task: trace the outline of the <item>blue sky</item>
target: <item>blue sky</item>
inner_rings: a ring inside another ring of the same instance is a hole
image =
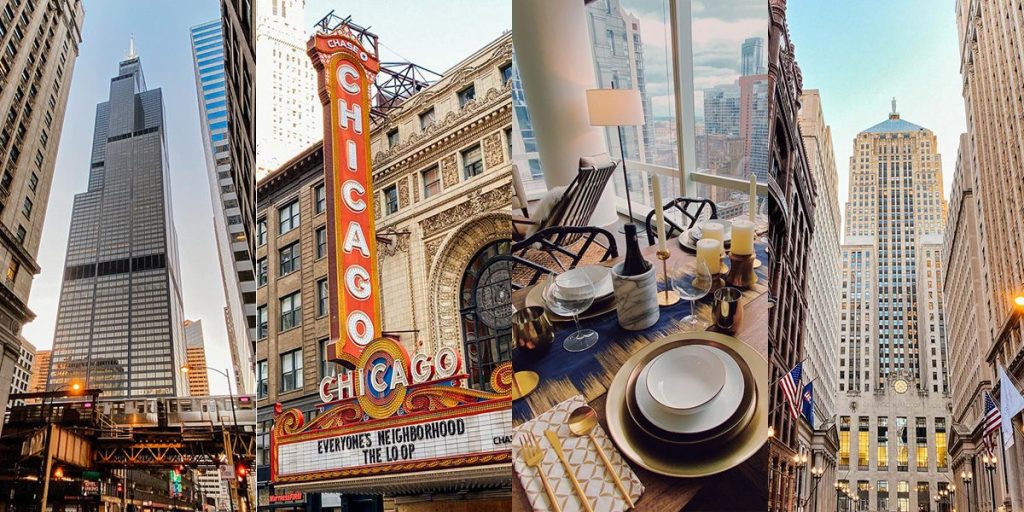
[[[857,133],[885,119],[890,109],[890,98],[896,96],[898,110],[902,118],[931,130],[936,134],[943,164],[944,193],[947,198],[955,167],[959,135],[966,130],[959,66],[960,62],[955,14],[955,0],[903,0],[896,2],[880,2],[868,0],[821,1],[817,0],[791,0],[788,4],[787,15],[797,61],[802,69],[804,89],[820,89],[825,120],[831,127],[840,184],[840,205],[845,204],[850,158],[854,138]]]
[[[29,304],[38,318],[24,328],[24,336],[38,348],[51,348],[65,256],[73,195],[86,190],[95,105],[107,99],[110,78],[116,76],[118,63],[126,54],[130,34],[134,34],[148,87],[163,89],[175,226],[178,232],[185,314],[188,319],[202,319],[209,365],[220,368],[231,366],[223,315],[224,298],[213,233],[212,211],[201,137],[189,38],[189,27],[220,17],[218,0],[189,0],[181,2],[145,2],[145,9],[133,0],[87,0],[80,55],[76,61],[51,194],[38,259],[43,271],[35,278]],[[226,393],[227,389],[222,376],[210,374],[211,393]]]

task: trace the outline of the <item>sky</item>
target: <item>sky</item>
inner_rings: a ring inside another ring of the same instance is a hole
[[[351,15],[354,23],[364,26],[379,36],[381,61],[410,61],[437,73],[444,72],[511,29],[512,0],[376,0],[372,1],[330,0],[307,0],[305,13],[306,25],[312,31],[315,24],[332,10],[341,17]]]
[[[146,2],[143,10],[137,0],[86,0],[82,42],[74,70],[52,188],[38,258],[42,271],[34,280],[29,305],[38,317],[24,328],[23,335],[38,348],[51,348],[74,195],[86,191],[96,104],[107,100],[110,79],[117,75],[118,63],[126,55],[131,34],[135,35],[135,43],[149,89],[163,89],[175,227],[178,231],[185,318],[203,321],[208,366],[227,369],[231,364],[223,313],[225,301],[214,238],[211,201],[203,150],[188,28],[220,17],[219,0],[195,0]],[[223,376],[210,372],[209,379],[212,394],[227,394],[227,385]]]
[[[853,149],[853,140],[857,133],[886,119],[891,107],[891,98],[895,97],[901,118],[931,130],[936,134],[942,159],[944,195],[947,199],[954,172],[960,134],[966,130],[963,99],[961,92],[960,59],[955,14],[955,0],[904,0],[897,2],[879,2],[871,0],[847,0],[840,2],[824,2],[817,0],[789,0],[787,17],[797,60],[802,72],[804,89],[820,89],[824,119],[831,127],[839,181],[839,198],[842,211],[846,201],[850,157]]]
[[[763,37],[767,48],[768,16],[767,2],[763,0],[693,0],[691,9],[694,62],[694,81],[696,113],[699,119],[703,113],[703,89],[735,82],[739,76],[741,47],[744,40],[751,37]],[[669,117],[673,115],[672,77],[669,65],[671,49],[668,0],[620,0],[624,9],[638,17],[645,55],[645,77],[654,117]]]

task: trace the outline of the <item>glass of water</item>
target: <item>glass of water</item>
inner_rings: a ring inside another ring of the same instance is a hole
[[[572,316],[575,322],[577,330],[565,339],[563,345],[566,351],[573,352],[580,352],[590,349],[597,343],[599,336],[597,332],[591,329],[581,329],[579,322],[578,315],[590,308],[594,301],[595,295],[595,287],[585,272],[574,268],[561,274],[553,274],[549,279],[544,291],[544,301],[550,311],[561,316]]]

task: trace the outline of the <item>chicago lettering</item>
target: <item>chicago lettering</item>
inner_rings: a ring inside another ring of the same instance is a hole
[[[389,393],[400,385],[406,387],[435,380],[446,379],[454,376],[461,370],[461,360],[453,347],[442,347],[432,357],[422,353],[413,355],[406,370],[406,362],[396,358],[391,366],[391,381],[385,379],[389,366],[383,363],[371,364],[357,372],[345,371],[333,376],[324,377],[320,384],[319,391],[321,400],[326,403],[353,398],[358,394],[365,396],[371,389],[376,395]]]

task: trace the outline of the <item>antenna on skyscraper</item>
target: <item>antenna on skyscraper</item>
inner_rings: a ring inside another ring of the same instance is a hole
[[[892,107],[892,114],[896,114],[897,113],[896,108],[896,101],[895,97],[892,97],[891,103]]]
[[[136,57],[135,47],[134,40],[134,35],[133,32],[130,36],[130,43],[128,53],[126,57],[128,59],[132,59]]]

